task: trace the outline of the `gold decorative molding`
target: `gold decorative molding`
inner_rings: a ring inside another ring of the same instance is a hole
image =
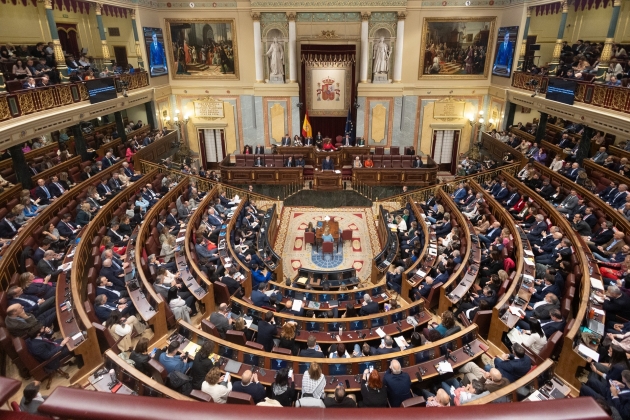
[[[280,143],[282,138],[287,131],[285,131],[285,114],[286,108],[279,103],[275,103],[269,110],[270,115],[271,119],[271,136],[270,140],[274,140],[275,142]]]
[[[260,21],[261,19],[261,14],[257,12],[252,12],[251,15],[250,15],[253,21]]]
[[[407,15],[407,13],[405,12],[398,12],[398,18],[399,22],[401,20],[405,20]]]
[[[204,97],[193,101],[194,113],[195,117],[205,119],[212,120],[221,119],[225,118],[224,106],[225,102],[222,100],[211,97]]]
[[[296,13],[294,12],[288,12],[286,13],[288,21],[295,21],[297,17]]]
[[[361,17],[362,21],[368,21],[371,15],[371,13],[369,12],[365,12],[361,14]]]
[[[569,5],[568,6],[568,1],[563,1],[562,4],[562,13],[568,13]]]
[[[53,9],[53,4],[52,0],[44,0],[45,9]]]
[[[337,39],[341,37],[335,33],[335,30],[322,30],[321,33],[317,38],[324,39]]]
[[[135,9],[130,9],[130,16],[132,20],[135,20],[136,18],[136,13]]]
[[[355,62],[355,55],[353,54],[302,54],[301,61],[308,66],[317,67],[347,67]]]
[[[527,17],[530,18],[532,13],[532,9],[533,8],[529,7],[527,9]]]
[[[97,15],[101,15],[102,13],[102,4],[98,3],[94,3],[95,9],[95,14]]]

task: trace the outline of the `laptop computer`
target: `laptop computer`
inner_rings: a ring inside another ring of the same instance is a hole
[[[228,360],[228,361],[223,369],[227,372],[233,373],[235,374],[239,372],[242,365],[242,363],[232,360]]]
[[[590,319],[587,324],[588,329],[595,333],[601,336],[603,336],[605,332],[605,328],[604,324],[594,319]]]
[[[135,268],[132,268],[132,270],[126,273],[125,276],[125,282],[128,282],[135,278],[136,272]]]

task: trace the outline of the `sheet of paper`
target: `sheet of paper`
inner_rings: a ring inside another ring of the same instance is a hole
[[[528,280],[533,281],[535,280],[534,276],[528,275],[529,274],[524,274],[523,277]]]
[[[604,290],[604,286],[602,281],[598,279],[591,277],[590,278],[591,286],[595,289],[600,290]]]
[[[510,305],[509,310],[513,315],[518,316],[525,316],[525,315],[524,311],[520,308],[512,306],[511,307]]]
[[[524,258],[525,263],[530,266],[534,266],[535,264],[535,263],[532,259],[528,258]]]
[[[419,276],[424,278],[425,276],[426,278],[427,273],[421,270],[419,270],[415,273]]]
[[[534,256],[534,253],[530,250],[526,250],[524,251],[525,255],[530,256]]]
[[[196,353],[201,347],[197,344],[193,342],[189,342],[185,348],[183,349],[182,353],[184,353],[188,352],[190,357],[193,359]]]
[[[595,314],[601,315],[603,316],[605,315],[605,311],[597,308],[592,308]]]
[[[177,243],[182,242],[185,240],[185,236],[181,237],[180,237],[176,239],[176,241]]]
[[[579,344],[577,351],[581,354],[586,357],[590,357],[592,359],[596,362],[599,360],[599,353],[591,349],[583,344]]]
[[[302,307],[302,301],[298,300],[293,300],[292,309],[294,311],[300,311]]]
[[[430,248],[429,251],[429,255],[436,256],[437,256],[437,249]]]
[[[81,334],[80,332],[76,334],[71,337],[71,339],[76,341],[78,339],[83,337],[82,332]]]
[[[440,373],[446,373],[453,372],[452,365],[447,361],[442,361],[438,363],[438,368],[437,368]]]
[[[402,335],[398,337],[394,337],[394,340],[398,346],[402,349],[407,347],[408,345],[408,344]]]
[[[383,338],[387,335],[382,329],[382,328],[378,327],[380,328],[377,328],[376,333],[380,336],[378,337]]]

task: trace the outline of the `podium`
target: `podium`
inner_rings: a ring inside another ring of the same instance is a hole
[[[343,186],[342,181],[342,175],[341,171],[328,170],[324,171],[317,169],[314,172],[314,176],[313,189],[319,191],[332,191],[341,190]]]

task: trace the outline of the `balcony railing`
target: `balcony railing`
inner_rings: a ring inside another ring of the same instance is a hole
[[[88,92],[85,86],[85,82],[74,82],[17,91],[0,95],[0,121],[5,121],[25,115],[65,106],[80,102],[89,101]],[[127,82],[127,90],[132,90],[149,86],[148,76],[146,72],[140,72],[129,75],[124,75],[116,76],[116,79]]]
[[[581,103],[625,113],[630,113],[630,92],[628,88],[619,86],[615,87],[589,82],[576,80],[577,84],[577,88],[575,94],[575,102]],[[532,80],[537,81],[540,89],[540,93],[545,94],[550,76],[541,76],[520,72],[515,72],[512,82],[512,87],[530,91],[534,91],[536,87],[528,83]]]

